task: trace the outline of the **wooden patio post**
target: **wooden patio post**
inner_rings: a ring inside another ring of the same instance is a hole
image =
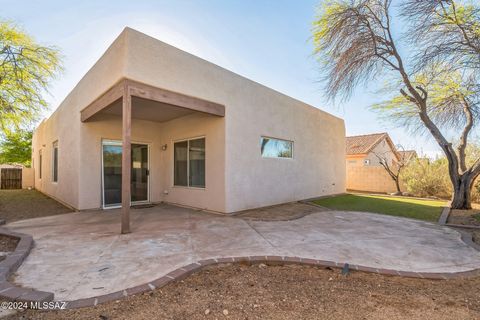
[[[131,97],[127,83],[125,81],[122,102],[122,207],[121,230],[122,234],[130,233],[130,213],[131,191],[131,118]]]

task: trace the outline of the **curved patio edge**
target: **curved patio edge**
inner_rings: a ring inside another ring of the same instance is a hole
[[[97,306],[97,305],[154,290],[162,287],[174,281],[182,280],[194,273],[198,272],[207,266],[230,263],[251,264],[255,264],[264,263],[268,265],[285,265],[292,264],[305,265],[329,268],[343,268],[346,263],[339,263],[330,261],[305,258],[284,256],[247,256],[243,257],[230,257],[207,259],[186,265],[175,270],[153,281],[112,293],[93,297],[69,301],[67,302],[66,309],[72,309]],[[480,269],[476,269],[462,272],[448,273],[412,272],[377,268],[349,264],[349,268],[352,270],[375,273],[385,275],[427,279],[442,280],[465,278],[480,276]]]
[[[174,281],[182,280],[192,274],[198,272],[207,266],[230,263],[257,264],[264,263],[268,265],[286,265],[290,264],[307,265],[328,268],[343,268],[346,262],[342,263],[331,261],[297,257],[271,255],[273,256],[248,256],[213,258],[202,260],[181,267],[155,280],[116,292],[92,297],[66,301],[65,309],[72,309],[95,306],[99,304],[117,300],[130,296],[154,290],[162,287]],[[12,284],[7,279],[17,270],[33,248],[34,241],[31,235],[15,232],[5,228],[0,228],[0,235],[19,239],[17,246],[13,252],[0,262],[0,298],[12,301],[33,302],[48,302],[54,300],[54,293],[27,288]],[[432,273],[428,272],[417,272],[378,268],[349,264],[349,268],[353,270],[395,276],[438,280],[459,279],[480,276],[480,268],[466,271],[449,273],[445,272]],[[474,242],[470,233],[455,229],[460,235],[461,241],[473,248],[480,251],[480,246]]]
[[[28,255],[33,246],[33,240],[32,236],[25,234],[11,231],[5,228],[0,228],[0,235],[18,239],[19,241],[14,251],[8,255],[4,260],[0,262],[0,298],[12,301],[33,302],[44,302],[53,301],[54,298],[54,294],[50,292],[46,292],[22,287],[11,284],[8,280],[11,274],[17,270]]]

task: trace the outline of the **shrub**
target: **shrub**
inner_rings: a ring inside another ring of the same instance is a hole
[[[417,158],[410,162],[403,171],[402,176],[402,180],[407,190],[407,192],[415,196],[422,197],[434,196],[441,198],[450,198],[452,190],[448,174],[447,162],[445,158],[440,158],[432,161],[426,158]]]
[[[472,202],[479,203],[480,203],[480,179],[477,179],[476,182],[473,187],[472,190],[471,196]]]

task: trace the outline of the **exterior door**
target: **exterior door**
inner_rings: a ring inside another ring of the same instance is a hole
[[[120,141],[103,141],[102,146],[103,172],[103,207],[117,207],[121,206],[122,166],[122,146]],[[131,203],[145,203],[149,201],[149,147],[145,144],[132,144],[131,185]]]

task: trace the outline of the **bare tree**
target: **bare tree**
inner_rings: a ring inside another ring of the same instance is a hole
[[[402,146],[396,146],[397,150],[389,150],[381,153],[379,152],[373,152],[376,157],[381,165],[392,179],[394,182],[397,190],[396,194],[401,195],[403,194],[401,190],[400,183],[400,175],[403,169],[407,164],[408,161],[407,154]],[[398,152],[399,148],[402,152]]]
[[[333,98],[340,96],[348,98],[359,84],[368,85],[382,73],[387,73],[392,80],[390,84],[400,93],[399,97],[394,97],[390,102],[379,105],[382,110],[403,119],[417,119],[434,138],[447,157],[450,179],[453,185],[452,208],[461,209],[471,209],[471,191],[473,182],[480,173],[480,158],[467,165],[465,154],[469,135],[476,124],[479,107],[478,72],[480,64],[480,53],[479,9],[473,5],[462,5],[452,0],[405,0],[399,8],[403,22],[410,26],[408,33],[396,38],[392,30],[391,0],[338,0],[325,2],[314,24],[313,35],[316,55],[319,59],[325,73],[326,91],[328,97]],[[460,130],[457,148],[446,137],[445,132],[452,129],[452,122]],[[410,54],[405,58],[398,46],[398,38],[414,52],[413,58]],[[444,92],[436,79],[447,78],[450,85]],[[431,76],[437,72],[440,76]]]

